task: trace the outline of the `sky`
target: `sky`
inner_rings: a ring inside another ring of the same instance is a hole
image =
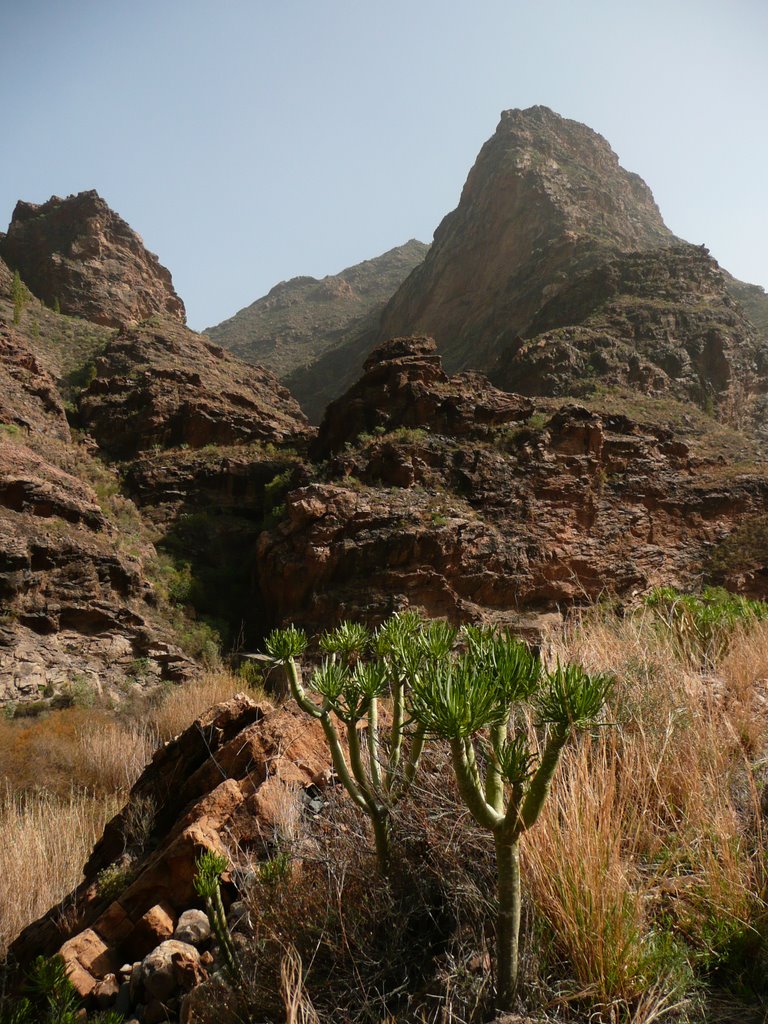
[[[456,206],[469,169],[505,109],[542,104],[590,126],[608,139],[624,166],[646,179],[670,229],[690,242],[707,245],[720,263],[739,278],[768,287],[768,0],[289,0],[0,0],[0,91],[4,137],[0,173],[0,226],[3,230],[19,197],[33,202],[95,188],[170,269],[193,328],[203,329],[229,317],[283,280],[303,273],[323,277],[416,237],[429,242],[441,218]]]

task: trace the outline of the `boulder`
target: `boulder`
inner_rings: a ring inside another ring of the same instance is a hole
[[[180,914],[173,936],[176,940],[197,946],[202,945],[210,938],[211,930],[207,914],[203,911],[196,909],[190,909]]]
[[[203,980],[202,971],[199,965],[199,955],[197,950],[190,944],[171,939],[163,942],[149,953],[142,962],[141,975],[143,987],[149,998],[165,1002],[179,991],[183,979],[188,968],[200,972],[200,980]]]
[[[180,934],[199,942],[206,933],[202,912],[188,909],[196,897],[193,884],[197,857],[207,849],[230,858],[230,850],[245,849],[268,856],[281,825],[279,802],[273,794],[277,784],[299,801],[304,788],[315,792],[328,784],[330,758],[321,725],[291,705],[279,709],[241,694],[207,711],[191,727],[159,750],[132,790],[128,806],[109,823],[85,867],[85,882],[61,904],[69,909],[65,916],[58,906],[22,932],[10,950],[19,964],[27,965],[37,956],[59,952],[86,974],[81,986],[90,992],[98,979],[116,971],[142,940],[145,948],[159,945],[171,951],[194,944],[180,941]],[[124,822],[135,799],[150,802],[154,808],[153,827],[145,850],[133,866],[134,879],[115,903],[105,907],[97,886],[98,873],[123,855]],[[134,963],[129,983],[135,1000],[143,973]],[[119,919],[121,927],[104,929],[113,936],[112,945],[95,930],[107,921],[113,926]],[[237,894],[228,874],[224,876],[224,898],[227,903]],[[265,786],[273,792],[265,815],[259,795]],[[290,805],[291,820],[282,827],[294,826],[295,803]],[[123,916],[133,924],[126,938]],[[179,928],[173,940],[174,922],[179,914]]]

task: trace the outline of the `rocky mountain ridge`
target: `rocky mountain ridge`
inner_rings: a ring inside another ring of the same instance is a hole
[[[676,238],[665,225],[649,189],[638,176],[623,169],[606,140],[591,129],[541,106],[504,112],[493,137],[483,147],[466,181],[458,206],[438,226],[430,252],[387,303],[377,325],[368,325],[357,337],[329,350],[312,366],[296,372],[287,382],[312,420],[319,420],[324,406],[353,383],[373,346],[393,336],[424,333],[435,337],[447,370],[472,369],[488,373],[503,387],[533,394],[587,395],[604,379],[651,393],[663,393],[709,405],[725,401],[730,387],[760,395],[766,390],[765,353],[768,349],[767,298],[761,289],[734,281],[704,250]]]
[[[57,305],[61,312],[110,327],[117,327],[137,322],[155,314],[185,322],[184,304],[174,290],[170,273],[144,245],[141,239],[118,214],[112,211],[94,189],[64,198],[54,196],[41,205],[19,200],[6,235],[0,237],[0,255],[12,270],[16,270],[32,293],[50,307]]]
[[[373,616],[410,605],[455,620],[501,621],[530,628],[566,607],[611,591],[620,598],[664,582],[687,587],[704,577],[762,596],[765,556],[758,550],[716,558],[728,539],[765,514],[765,473],[759,440],[713,420],[726,395],[746,424],[757,405],[766,370],[760,291],[732,281],[702,248],[681,243],[667,230],[645,184],[621,168],[605,139],[543,108],[507,113],[470,174],[459,208],[442,223],[431,250],[364,335],[367,349],[388,324],[436,316],[443,338],[404,332],[378,343],[357,374],[346,345],[300,372],[316,386],[315,407],[324,393],[320,365],[335,366],[336,385],[355,377],[314,429],[272,371],[246,364],[180,323],[180,311],[131,320],[140,310],[120,304],[112,321],[103,310],[111,295],[134,295],[135,261],[154,272],[154,294],[171,302],[168,279],[131,230],[93,192],[21,214],[8,238],[34,238],[40,265],[57,265],[62,230],[79,240],[66,258],[78,266],[72,301],[103,325],[51,311],[35,297],[35,265],[23,309],[12,308],[12,271],[0,263],[4,397],[0,401],[6,564],[3,644],[5,699],[12,702],[64,684],[63,664],[85,637],[102,660],[74,668],[95,682],[117,643],[116,678],[150,665],[148,681],[180,674],[215,641],[255,644],[271,625],[294,620],[318,629],[346,615]],[[373,260],[320,283],[302,280],[274,289],[270,301],[281,317],[305,293],[379,295],[381,263]],[[183,619],[185,630],[204,630],[185,655],[173,640]],[[410,242],[391,264],[399,273],[422,253]],[[111,268],[113,292],[103,291],[105,268]],[[466,366],[482,362],[491,379]]]
[[[433,341],[419,338],[386,343],[369,356],[363,378],[328,409],[312,453],[328,460],[325,472],[285,496],[285,520],[259,538],[259,579],[265,606],[274,608],[280,622],[298,621],[314,629],[344,617],[375,619],[409,605],[451,621],[499,621],[520,629],[538,628],[550,614],[609,593],[625,599],[658,585],[692,588],[702,577],[768,597],[761,563],[730,565],[715,556],[730,534],[760,521],[768,509],[768,474],[755,444],[679,407],[688,424],[676,428],[664,421],[675,407],[647,405],[639,421],[615,411],[549,400],[542,405],[495,389],[480,374],[445,375]]]
[[[0,261],[0,557],[0,705],[12,708],[82,700],[121,701],[130,691],[155,686],[161,679],[184,680],[199,670],[194,660],[210,648],[209,629],[188,605],[185,559],[157,554],[164,531],[140,516],[135,504],[123,494],[116,457],[173,445],[179,452],[221,442],[275,442],[305,435],[307,425],[299,409],[270,373],[241,363],[173,318],[158,315],[133,324],[146,295],[134,289],[136,262],[155,275],[155,296],[166,296],[170,277],[141,246],[139,238],[94,194],[86,193],[32,218],[39,265],[59,265],[61,232],[77,241],[66,257],[78,266],[65,280],[78,282],[70,300],[98,323],[50,310],[25,282],[20,304],[13,301],[13,273]],[[130,304],[118,303],[115,318],[108,314],[115,294],[132,296]],[[122,322],[118,333],[100,324]]]
[[[367,260],[321,279],[305,276],[276,284],[267,294],[225,321],[204,331],[215,341],[246,361],[264,366],[284,380],[305,364],[311,364],[326,351],[359,332],[366,322],[374,321],[384,304],[413,269],[423,260],[429,247],[414,239],[373,259]]]

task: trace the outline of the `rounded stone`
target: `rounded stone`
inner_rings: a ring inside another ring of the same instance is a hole
[[[199,966],[199,953],[193,945],[171,939],[163,942],[148,954],[142,962],[141,975],[145,993],[150,997],[164,1002],[179,989],[173,957],[178,954],[184,962]]]
[[[199,945],[207,941],[211,934],[210,922],[206,913],[198,909],[191,909],[182,913],[178,921],[173,937],[176,940],[194,945]]]

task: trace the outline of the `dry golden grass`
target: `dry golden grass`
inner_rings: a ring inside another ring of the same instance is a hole
[[[27,925],[67,895],[81,881],[83,865],[95,840],[102,832],[105,824],[118,809],[121,801],[117,796],[108,797],[74,793],[66,801],[48,794],[24,796],[7,793],[0,800],[0,949],[0,959],[8,944]]]
[[[105,824],[118,809],[159,743],[183,731],[207,708],[245,689],[242,678],[220,670],[203,674],[197,682],[174,688],[158,706],[148,711],[143,722],[119,718],[103,709],[72,708],[27,721],[0,721],[0,941],[0,959],[8,943],[25,926],[69,893],[81,880],[83,864]]]
[[[249,688],[242,678],[230,672],[219,670],[204,672],[199,679],[193,683],[176,687],[170,692],[150,717],[151,726],[155,730],[161,741],[168,740],[186,728],[201,714],[213,705],[227,700],[236,694]]]
[[[715,671],[697,672],[677,654],[672,638],[643,616],[621,620],[593,612],[579,625],[552,639],[548,656],[579,661],[592,670],[615,672],[618,682],[608,716],[612,724],[587,735],[566,751],[543,816],[525,843],[524,861],[532,902],[549,923],[579,991],[599,1005],[637,1007],[643,1000],[649,1015],[659,1016],[660,1004],[643,996],[651,990],[664,993],[668,1010],[695,966],[714,967],[736,946],[749,948],[765,910],[767,845],[761,817],[757,778],[768,739],[768,718],[765,695],[768,666],[768,631],[763,624],[741,632]]]

